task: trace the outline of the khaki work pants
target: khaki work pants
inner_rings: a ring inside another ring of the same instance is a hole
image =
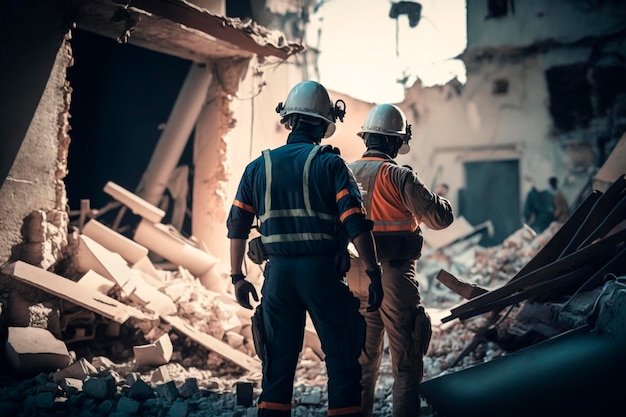
[[[365,417],[372,417],[376,384],[379,373],[384,344],[384,333],[388,336],[394,382],[392,394],[393,410],[393,417],[411,417],[419,415],[420,405],[418,386],[423,376],[423,356],[430,338],[430,322],[420,305],[420,296],[417,282],[415,278],[415,260],[408,260],[400,263],[396,262],[392,266],[387,262],[382,262],[383,273],[382,282],[384,296],[381,308],[375,312],[367,312],[369,279],[365,271],[365,265],[357,258],[353,258],[347,277],[349,288],[360,299],[360,310],[366,320],[366,342],[359,360],[362,367],[362,403]]]

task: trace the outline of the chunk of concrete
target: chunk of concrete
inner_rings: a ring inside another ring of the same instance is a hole
[[[50,372],[67,367],[71,360],[69,353],[66,346],[63,341],[56,339],[52,333],[45,329],[33,327],[9,327],[5,353],[8,361],[19,373],[26,374],[36,374],[42,372]]]
[[[169,362],[173,353],[173,346],[168,334],[166,333],[153,343],[139,346],[134,346],[133,349],[135,357],[135,361],[138,366],[160,366]]]
[[[54,382],[58,384],[62,380],[68,378],[78,379],[79,380],[84,381],[90,376],[96,376],[98,373],[97,369],[85,358],[80,358],[79,360],[73,363],[67,367],[60,370],[54,373],[53,378]]]

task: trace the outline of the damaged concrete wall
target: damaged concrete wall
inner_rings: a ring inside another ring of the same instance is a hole
[[[565,43],[569,44],[584,40],[585,38],[611,35],[623,32],[626,14],[623,3],[619,1],[559,0],[527,1],[503,1],[467,0],[467,50],[478,49],[519,48],[542,43],[549,44]]]
[[[10,171],[0,191],[0,223],[2,227],[0,238],[0,263],[4,263],[14,253],[14,258],[22,259],[45,268],[49,267],[59,260],[67,243],[68,216],[66,211],[67,197],[63,180],[67,172],[67,156],[70,139],[68,134],[69,128],[69,106],[71,89],[66,80],[66,72],[72,61],[71,49],[65,41],[58,52],[44,92]],[[37,38],[32,42],[41,42]]]
[[[450,185],[449,196],[453,204],[458,205],[457,191],[465,185],[463,162],[477,160],[520,159],[521,176],[534,176],[538,186],[543,187],[554,168],[559,162],[558,146],[554,142],[544,140],[550,133],[551,122],[544,105],[547,99],[546,86],[537,58],[526,61],[508,64],[486,63],[476,76],[469,76],[464,86],[454,80],[443,86],[422,88],[419,83],[407,90],[405,100],[400,104],[413,126],[413,137],[412,150],[407,156],[399,156],[398,161],[412,165],[429,187],[442,180]],[[493,94],[494,85],[505,80],[508,85],[508,92]],[[520,190],[520,200],[529,189],[530,183],[525,182]]]
[[[471,208],[465,201],[472,185],[468,166],[474,162],[485,168],[499,161],[510,163],[508,187],[487,180],[498,175],[487,176],[477,192],[485,192],[482,201],[504,197],[498,192],[516,191],[505,199],[516,198],[521,227],[521,207],[531,186],[546,190],[548,177],[555,175],[571,207],[575,206],[586,191],[593,174],[604,161],[626,128],[626,83],[622,80],[626,67],[626,14],[618,2],[551,1],[525,2],[467,1],[468,46],[461,56],[467,68],[467,81],[464,86],[454,80],[444,86],[423,88],[417,83],[407,91],[405,100],[401,104],[414,128],[414,151],[398,160],[413,166],[431,187],[440,182],[448,183],[451,189],[448,195],[460,215]],[[495,208],[492,217],[510,216],[512,212],[500,214]]]

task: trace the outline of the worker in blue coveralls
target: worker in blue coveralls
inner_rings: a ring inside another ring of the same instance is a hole
[[[290,131],[286,144],[267,151],[246,166],[227,220],[228,236],[230,243],[231,276],[237,301],[243,307],[251,309],[250,296],[259,301],[255,287],[245,277],[242,268],[249,232],[256,216],[259,221],[261,249],[265,254],[260,260],[266,259],[261,301],[252,317],[254,342],[263,365],[262,390],[257,404],[258,416],[290,417],[295,373],[303,342],[307,310],[320,339],[328,373],[328,416],[361,416],[361,369],[358,360],[365,339],[365,322],[359,311],[359,301],[349,290],[345,277],[349,265],[348,242],[352,241],[366,266],[369,279],[369,311],[378,310],[383,298],[381,279],[382,271],[377,258],[372,232],[372,222],[367,220],[360,191],[354,177],[336,148],[319,143],[334,134],[336,118],[342,121],[345,114],[345,102],[338,100],[333,103],[327,90],[316,81],[304,81],[294,86],[283,103],[276,108],[286,129]]]

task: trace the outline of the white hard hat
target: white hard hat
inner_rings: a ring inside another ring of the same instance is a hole
[[[405,154],[409,152],[410,148],[409,142],[412,136],[411,127],[408,123],[404,113],[398,106],[391,104],[385,103],[377,105],[370,110],[361,129],[357,134],[362,138],[368,133],[372,133],[387,136],[393,136],[401,138],[403,143],[398,152],[400,154]]]
[[[284,104],[280,102],[275,110],[281,115],[281,121],[287,129],[290,129],[287,116],[294,114],[299,114],[306,115],[325,120],[328,124],[324,137],[328,139],[336,130],[335,122],[338,117],[342,121],[345,114],[345,102],[339,100],[333,105],[328,91],[318,82],[309,80],[301,82],[294,86],[289,93]]]

